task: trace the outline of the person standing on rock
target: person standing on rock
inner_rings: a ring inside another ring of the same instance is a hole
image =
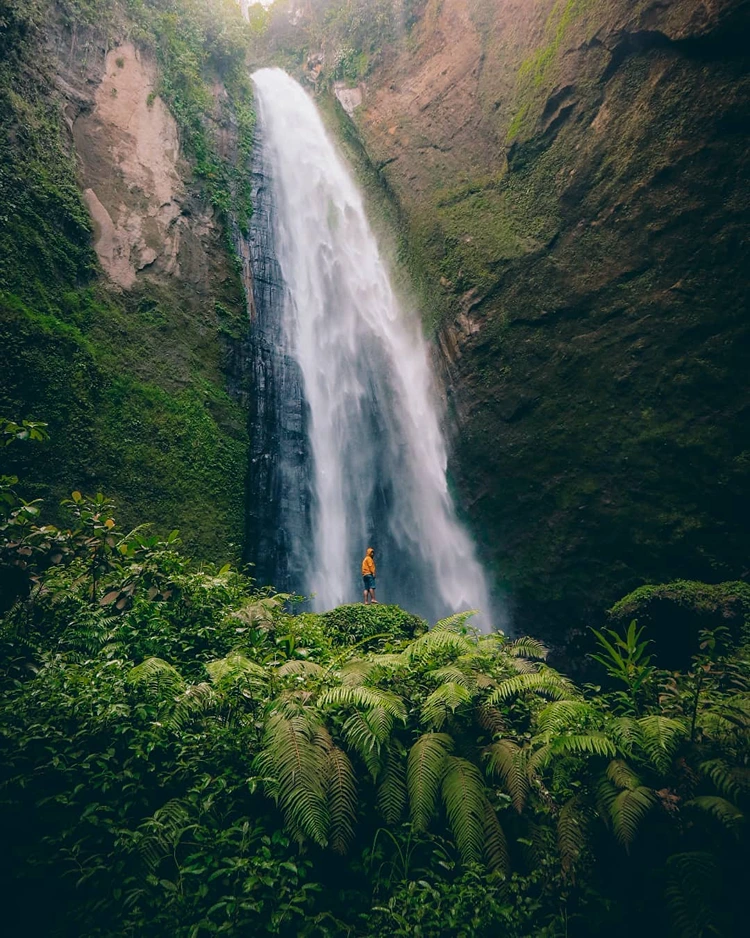
[[[376,581],[376,568],[374,560],[374,548],[368,547],[361,566],[364,590],[364,604],[379,604],[375,597]]]

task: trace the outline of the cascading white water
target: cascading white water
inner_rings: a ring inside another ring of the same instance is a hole
[[[440,426],[426,347],[415,317],[407,317],[398,304],[366,218],[361,196],[328,138],[313,101],[293,79],[279,69],[262,69],[254,74],[265,160],[271,171],[275,250],[285,289],[283,316],[285,340],[301,371],[312,465],[310,471],[312,543],[289,545],[302,558],[308,582],[297,587],[313,593],[315,608],[324,609],[359,598],[359,562],[369,544],[376,546],[381,601],[398,601],[406,608],[436,618],[467,607],[489,611],[488,589],[472,543],[456,517],[446,480],[447,454]]]

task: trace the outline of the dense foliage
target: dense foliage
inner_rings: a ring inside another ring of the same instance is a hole
[[[353,85],[367,76],[407,41],[412,28],[425,5],[424,0],[314,0],[301,11],[296,9],[292,0],[276,0],[270,8],[264,45],[272,53],[274,61],[296,70],[301,66],[320,67],[312,75],[318,88],[327,87],[338,80]]]
[[[0,625],[1,740],[0,815],[5,845],[2,875],[15,913],[26,917],[26,931],[47,935],[198,935],[202,934],[516,936],[671,934],[682,936],[734,935],[741,920],[741,882],[748,856],[744,819],[750,788],[750,671],[744,630],[735,643],[722,628],[704,634],[685,672],[659,671],[639,627],[600,632],[597,659],[609,688],[579,687],[545,663],[546,651],[539,641],[473,632],[469,613],[454,615],[426,631],[421,621],[393,607],[347,606],[324,615],[294,614],[295,598],[259,591],[242,572],[193,564],[178,552],[176,531],[165,540],[141,529],[121,531],[109,501],[75,492],[65,503],[71,521],[66,528],[40,523],[41,506],[18,497],[15,478],[0,479],[0,576],[5,600]],[[4,440],[15,444],[46,435],[40,424],[4,422]]]

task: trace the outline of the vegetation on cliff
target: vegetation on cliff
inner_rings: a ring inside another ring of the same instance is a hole
[[[136,0],[36,0],[30,3],[1,0],[3,51],[0,78],[0,338],[3,359],[0,405],[12,412],[43,414],[53,429],[52,442],[38,452],[8,457],[25,478],[28,494],[51,495],[55,502],[83,479],[94,479],[118,497],[130,522],[146,512],[163,531],[179,524],[186,541],[203,556],[240,556],[244,534],[244,483],[248,432],[242,407],[243,377],[234,364],[234,350],[245,320],[245,299],[228,237],[231,224],[242,230],[249,216],[249,164],[254,118],[245,58],[249,30],[232,0],[169,0],[146,4]],[[126,293],[111,289],[102,277],[91,244],[91,220],[80,194],[76,156],[65,124],[64,107],[78,106],[57,78],[62,69],[56,50],[79,48],[81,61],[128,37],[147,55],[155,56],[161,72],[158,89],[177,120],[196,212],[210,205],[225,235],[213,245],[215,285],[197,299],[193,285],[176,277],[143,277]],[[225,92],[219,112],[212,92],[218,81]],[[222,152],[220,135],[233,141],[232,152]]]
[[[578,686],[545,663],[546,649],[535,639],[476,634],[469,613],[453,616],[432,627],[394,607],[346,606],[323,615],[289,614],[295,598],[256,590],[251,579],[231,568],[195,564],[178,552],[176,531],[167,538],[121,528],[109,500],[75,493],[65,502],[69,527],[44,524],[42,504],[21,500],[14,477],[0,478],[0,574],[7,602],[0,612],[0,823],[4,836],[2,880],[9,886],[6,920],[23,914],[26,932],[51,936],[244,934],[301,936],[518,936],[735,935],[743,917],[741,885],[748,849],[745,816],[750,795],[750,665],[746,620],[733,638],[723,626],[702,634],[684,671],[660,671],[638,626],[599,634],[602,687]],[[1,425],[6,443],[45,436],[38,423]]]

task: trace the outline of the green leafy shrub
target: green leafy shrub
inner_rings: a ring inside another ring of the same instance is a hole
[[[323,626],[333,642],[337,644],[354,644],[377,635],[388,635],[401,639],[418,635],[427,628],[426,623],[418,617],[403,610],[398,606],[379,604],[375,605],[351,604],[342,606],[321,615]]]

